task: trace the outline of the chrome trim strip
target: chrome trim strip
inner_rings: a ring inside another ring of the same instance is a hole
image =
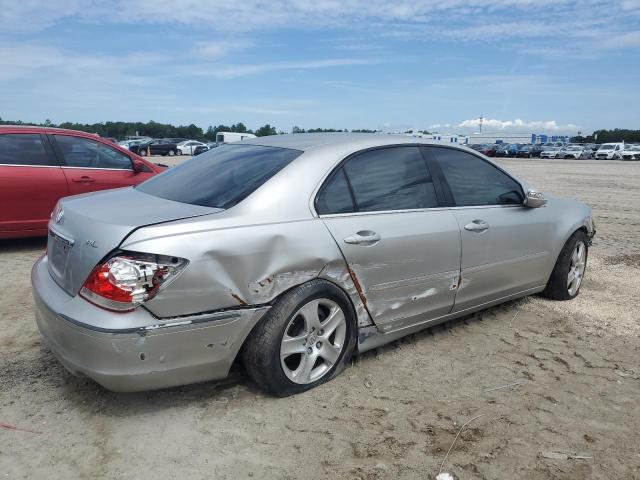
[[[111,168],[89,167],[77,167],[64,165],[60,167],[65,170],[67,169],[74,170],[97,170],[118,171],[129,171],[133,172],[133,169],[119,168]]]
[[[18,167],[39,168],[61,168],[61,166],[59,165],[32,165],[18,164],[14,164],[0,163],[0,168],[1,166]]]
[[[420,212],[439,211],[473,209],[509,208],[527,208],[523,205],[485,205],[483,206],[465,206],[443,207],[439,207],[416,209],[393,210],[383,211],[361,212],[355,212],[335,214],[326,214],[320,215],[317,217],[321,219],[326,218],[335,218],[356,216],[375,215],[396,214]]]

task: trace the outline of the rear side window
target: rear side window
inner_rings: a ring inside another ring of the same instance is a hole
[[[353,200],[344,171],[341,167],[333,175],[324,186],[318,195],[316,201],[316,209],[319,214],[326,214],[349,213],[355,211],[355,207]]]
[[[47,152],[42,141],[42,137],[38,134],[4,134],[0,136],[0,164],[15,165],[48,166],[57,166],[54,160]]]
[[[524,199],[521,186],[512,178],[493,165],[472,154],[457,149],[434,147],[430,148],[442,170],[455,202],[456,206],[516,205],[523,205]]]
[[[61,153],[66,166],[84,168],[124,169],[128,170],[132,170],[132,162],[130,157],[111,147],[100,142],[94,141],[86,138],[62,135],[55,135],[54,137],[57,145]]]
[[[433,182],[425,161],[418,147],[391,147],[367,151],[357,154],[346,161],[343,167],[345,178],[344,183],[337,174],[325,185],[317,198],[316,205],[319,214],[344,213],[348,211],[368,212],[413,209],[431,208],[439,206]],[[353,210],[348,210],[349,185],[353,194]]]
[[[204,153],[193,159],[168,170],[150,179],[136,187],[142,192],[170,200],[197,205],[227,209],[239,203],[302,153],[298,150],[249,145],[225,145]]]

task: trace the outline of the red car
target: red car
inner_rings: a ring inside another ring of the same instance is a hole
[[[53,128],[14,126],[0,126],[0,238],[10,238],[47,235],[47,224],[54,206],[61,197],[106,189],[136,185],[165,169],[147,161],[105,139],[83,132]]]

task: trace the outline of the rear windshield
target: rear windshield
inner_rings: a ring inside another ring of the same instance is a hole
[[[249,145],[224,145],[202,154],[191,160],[172,168],[148,180],[136,187],[144,193],[179,202],[203,206],[227,209],[239,203],[303,152],[298,150]]]

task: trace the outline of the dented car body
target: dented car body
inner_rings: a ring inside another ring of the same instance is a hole
[[[38,327],[52,350],[70,371],[91,377],[110,390],[127,391],[155,389],[225,377],[249,335],[284,295],[310,282],[322,280],[341,290],[348,298],[356,351],[365,351],[434,324],[512,299],[545,290],[564,245],[576,231],[583,231],[589,240],[595,234],[590,208],[576,201],[554,197],[545,199],[475,151],[414,138],[387,135],[317,134],[258,138],[214,149],[137,187],[65,198],[58,204],[50,222],[47,254],[33,266],[32,279]],[[458,164],[468,170],[470,161],[482,166],[467,181],[476,194],[464,197],[465,180],[456,169]],[[262,163],[241,168],[245,158],[254,156]],[[226,191],[211,199],[208,192],[234,188],[241,193]],[[306,335],[303,347],[315,348]],[[340,370],[337,366],[327,374],[334,375]],[[135,277],[127,284],[130,269]]]

